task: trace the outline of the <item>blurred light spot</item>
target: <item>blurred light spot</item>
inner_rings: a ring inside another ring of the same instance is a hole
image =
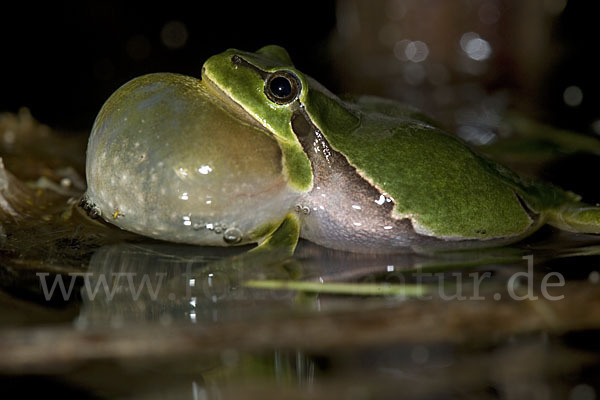
[[[596,394],[595,390],[592,386],[585,384],[578,384],[570,391],[569,396],[569,400],[596,400]]]
[[[418,346],[414,346],[411,352],[411,357],[414,363],[419,364],[424,364],[428,361],[429,357],[429,351],[426,347],[421,345],[416,345]]]
[[[176,49],[180,48],[184,46],[187,40],[188,36],[188,32],[186,27],[184,23],[180,21],[168,21],[163,27],[160,34],[161,40],[164,45],[169,48]]]
[[[563,99],[565,103],[569,106],[574,107],[578,106],[582,103],[583,95],[582,90],[577,86],[572,85],[566,88],[563,93]]]
[[[567,0],[544,0],[543,2],[543,6],[546,12],[553,15],[558,15],[563,11],[567,4]]]
[[[494,138],[495,140],[496,134],[492,130],[481,127],[474,126],[470,125],[465,125],[458,127],[457,132],[458,136],[464,140],[470,143],[477,145],[484,145],[490,143]]]
[[[424,69],[421,64],[414,63],[410,63],[405,65],[403,69],[403,76],[405,81],[409,84],[414,86],[419,85],[424,81],[426,74]]]
[[[336,5],[336,15],[337,21],[336,25],[339,35],[347,39],[352,38],[360,33],[360,20],[358,11],[354,2],[346,1],[338,1]]]
[[[406,56],[406,50],[407,46],[411,43],[411,41],[406,39],[405,39],[395,42],[393,50],[394,54],[396,58],[402,61],[406,61],[408,60]]]
[[[589,273],[588,277],[588,281],[591,283],[596,284],[600,282],[600,273],[597,271],[593,271]]]
[[[390,19],[395,21],[399,21],[405,16],[406,12],[406,4],[405,0],[391,0],[387,2],[386,11],[386,16]]]
[[[470,58],[477,61],[481,61],[485,60],[490,57],[492,50],[490,44],[485,40],[480,37],[477,33],[472,32],[468,32],[463,34],[460,40],[460,44],[462,49],[468,56]]]
[[[424,61],[428,57],[429,51],[427,46],[424,42],[420,41],[412,41],[406,45],[405,51],[405,55],[407,59],[411,61],[416,63]]]
[[[150,55],[151,49],[150,43],[146,37],[139,34],[134,36],[127,40],[126,45],[126,52],[129,57],[134,60],[142,60],[146,58]]]
[[[600,135],[600,118],[592,123],[592,128],[595,133],[599,135]]]
[[[501,14],[500,11],[495,3],[490,1],[485,3],[480,6],[478,13],[479,18],[482,23],[489,25],[495,24],[499,19]]]
[[[477,106],[471,106],[460,109],[455,112],[455,120],[459,125],[472,126],[487,130],[495,128],[499,126],[501,122],[501,110],[505,109],[504,101],[502,97],[498,95],[494,96],[477,98],[476,102]]]

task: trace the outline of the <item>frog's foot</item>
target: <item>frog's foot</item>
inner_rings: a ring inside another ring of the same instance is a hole
[[[558,208],[550,210],[547,215],[547,223],[559,229],[571,232],[582,233],[600,234],[600,206],[593,206],[579,202],[570,202]]]

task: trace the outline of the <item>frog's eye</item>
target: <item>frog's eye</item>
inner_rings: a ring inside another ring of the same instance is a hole
[[[298,78],[292,73],[288,71],[279,71],[270,75],[265,82],[265,94],[270,100],[278,104],[288,104],[294,101],[299,95],[301,85]]]

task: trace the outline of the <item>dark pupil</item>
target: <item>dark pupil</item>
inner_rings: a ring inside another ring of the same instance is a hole
[[[290,81],[286,78],[281,76],[273,79],[270,83],[270,87],[271,91],[275,97],[285,98],[291,94],[292,88]]]

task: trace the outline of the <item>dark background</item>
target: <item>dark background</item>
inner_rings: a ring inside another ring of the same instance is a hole
[[[168,1],[153,5],[149,2],[75,1],[3,5],[0,11],[0,111],[15,111],[22,106],[28,106],[37,119],[55,128],[70,129],[89,129],[97,112],[104,101],[116,88],[133,77],[149,72],[168,71],[198,76],[202,64],[207,57],[230,47],[253,50],[270,43],[286,46],[300,69],[308,72],[334,91],[340,85],[329,63],[328,41],[336,22],[334,0],[308,2],[186,2]],[[571,0],[553,28],[553,34],[560,60],[552,69],[538,102],[552,118],[550,122],[593,134],[592,123],[600,118],[600,97],[598,49],[598,16],[592,2]],[[170,20],[182,21],[187,28],[188,38],[184,47],[177,49],[168,48],[161,41],[161,29]],[[575,83],[584,90],[584,102],[576,108],[566,106],[562,100],[562,90]]]
[[[205,59],[230,47],[248,50],[255,50],[267,44],[279,44],[289,49],[299,67],[310,71],[327,70],[326,41],[335,24],[335,6],[333,1],[325,1],[296,3],[296,7],[286,6],[286,2],[233,2],[229,1],[159,2],[154,5],[150,2],[91,1],[68,1],[23,5],[11,5],[0,8],[0,35],[2,54],[0,64],[0,110],[16,111],[21,106],[29,106],[35,118],[53,127],[72,129],[89,129],[102,104],[115,89],[130,79],[145,73],[165,71],[198,76]],[[177,49],[169,49],[161,42],[161,29],[170,20],[179,20],[187,26],[188,38],[184,47]]]

